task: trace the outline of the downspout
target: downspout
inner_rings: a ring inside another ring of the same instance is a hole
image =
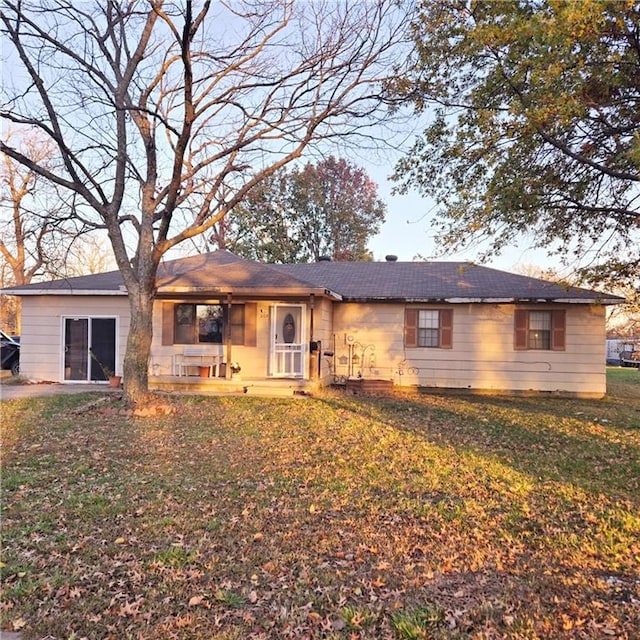
[[[309,362],[310,374],[310,378],[312,379],[316,377],[315,373],[316,367],[313,366],[314,362],[314,358],[317,358],[317,349],[315,353],[311,351],[311,345],[314,340],[314,305],[315,297],[313,293],[310,296],[310,300],[309,304],[310,310],[310,326],[309,347],[310,345],[309,354],[310,358]]]

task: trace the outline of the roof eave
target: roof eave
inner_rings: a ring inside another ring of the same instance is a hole
[[[201,296],[207,294],[216,296],[221,295],[229,295],[271,297],[295,296],[296,297],[313,295],[327,297],[336,300],[342,300],[342,296],[331,290],[318,287],[312,288],[284,287],[270,288],[266,287],[238,286],[222,286],[218,287],[204,286],[200,287],[172,286],[166,286],[158,288],[158,297],[166,297],[180,295],[190,296],[197,295]]]
[[[625,302],[625,298],[613,297],[593,297],[595,298],[572,299],[566,299],[558,298],[551,301],[553,302],[565,304],[580,303],[598,305],[606,305],[621,304]]]
[[[615,297],[571,298],[491,297],[444,297],[440,296],[430,297],[421,297],[373,296],[343,296],[343,302],[387,302],[421,304],[445,303],[450,304],[539,304],[543,303],[562,304],[610,305],[623,303],[624,299]]]
[[[617,304],[625,301],[615,297],[585,297],[581,298],[531,297],[511,297],[505,298],[481,297],[477,298],[463,297],[459,298],[448,298],[444,301],[451,303],[477,303],[510,304],[538,304],[542,303],[563,304],[590,304],[588,305],[598,304],[602,305],[609,304]]]
[[[79,289],[30,289],[26,290],[20,289],[2,289],[0,292],[3,295],[30,296],[50,295],[67,296],[124,296],[128,295],[127,291],[120,289],[116,290],[110,289],[111,290]]]

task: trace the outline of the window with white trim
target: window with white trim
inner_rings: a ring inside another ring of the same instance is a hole
[[[418,346],[423,347],[439,347],[441,342],[440,337],[440,314],[439,310],[427,309],[420,309],[418,312]]]
[[[518,309],[515,313],[514,323],[515,327],[514,338],[514,349],[519,350],[565,350],[566,334],[566,315],[564,310],[540,310]]]
[[[441,348],[448,349],[452,348],[453,316],[453,309],[414,308],[406,308],[405,313],[405,347]]]

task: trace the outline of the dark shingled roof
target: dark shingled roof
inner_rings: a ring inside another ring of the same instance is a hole
[[[120,271],[111,271],[102,273],[61,279],[49,281],[33,283],[26,285],[14,286],[1,290],[6,293],[27,294],[45,294],[49,293],[54,294],[64,294],[85,292],[89,291],[93,292],[109,294],[120,293],[126,296],[126,291],[124,288],[124,283]]]
[[[464,299],[473,300],[564,300],[577,302],[599,300],[620,301],[624,299],[593,291],[574,287],[566,287],[539,279],[510,273],[466,262],[319,262],[311,264],[299,264],[277,265],[278,269],[297,278],[313,283],[318,283],[338,293],[346,300],[364,300],[387,299],[427,301]]]
[[[244,291],[256,291],[267,290],[299,293],[318,288],[270,266],[243,259],[227,251],[217,251],[209,253],[162,262],[158,270],[157,282],[159,293],[167,292]],[[71,293],[112,294],[117,293],[126,294],[123,277],[118,270],[99,274],[95,274],[7,288],[4,292],[14,292],[18,294],[60,294]]]
[[[161,264],[158,273],[158,290],[160,295],[175,293],[235,292],[259,295],[268,292],[294,295],[331,292],[346,300],[473,301],[550,301],[620,303],[624,299],[585,289],[563,286],[542,280],[463,262],[321,262],[305,264],[267,265],[243,259],[227,251],[216,252],[168,261]],[[90,293],[95,294],[126,294],[122,277],[118,271],[8,288],[5,292],[21,295],[38,294]]]
[[[161,264],[158,274],[158,287],[160,291],[182,290],[186,288],[193,288],[198,290],[219,289],[237,291],[238,289],[265,290],[304,290],[309,288],[309,283],[299,280],[294,274],[287,274],[270,266],[241,258],[229,252],[222,250],[171,261]],[[321,284],[313,288],[325,289]]]

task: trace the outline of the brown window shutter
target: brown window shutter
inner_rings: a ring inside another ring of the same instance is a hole
[[[552,350],[565,350],[566,346],[566,314],[564,310],[557,310],[552,312]]]
[[[445,309],[439,311],[440,331],[440,348],[450,349],[452,348],[453,332],[453,309]]]
[[[405,343],[405,347],[418,347],[418,309],[405,309],[405,325],[404,329]]]
[[[246,303],[244,306],[244,345],[254,347],[257,345],[257,303]]]
[[[162,302],[162,345],[172,345],[174,342],[174,303]]]
[[[231,343],[234,345],[244,345],[244,305],[240,304],[232,304],[230,310],[230,320],[229,320],[231,336]]]
[[[528,310],[516,310],[515,313],[514,324],[515,328],[514,335],[514,350],[526,350],[528,345],[528,320],[529,314]]]

